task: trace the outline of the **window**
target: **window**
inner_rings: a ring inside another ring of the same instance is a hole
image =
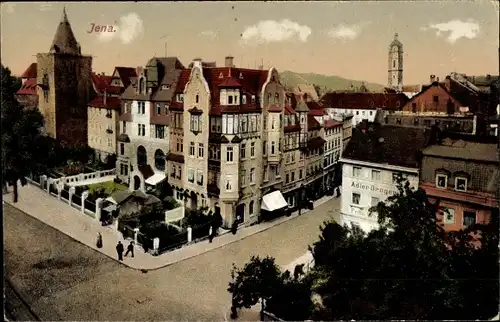
[[[303,169],[299,170],[299,179],[300,181],[303,177],[303,170],[301,170]]]
[[[275,153],[275,143],[273,140],[271,143],[271,154],[274,155]]]
[[[376,197],[372,197],[371,200],[371,206],[377,206],[380,200],[378,200],[380,199]]]
[[[246,182],[246,170],[242,170],[241,172],[240,179],[240,184],[242,187],[245,186]]]
[[[293,172],[295,171],[291,172],[291,182],[294,182],[295,180],[295,172]]]
[[[255,157],[255,142],[251,142],[250,156],[253,157]]]
[[[266,155],[267,153],[267,141],[264,141],[263,148],[263,155]]]
[[[242,143],[244,144],[241,144],[240,149],[240,158],[243,159],[247,156],[245,156],[246,154],[246,144]]]
[[[285,180],[285,184],[288,184],[289,182],[289,175],[287,172],[285,177],[286,179]]]
[[[353,177],[360,177],[361,175],[361,169],[363,168],[357,167],[353,167]]]
[[[229,146],[228,145],[226,152],[226,161],[229,162],[233,162],[233,147]]]
[[[447,188],[447,179],[448,179],[447,175],[441,174],[437,174],[436,177],[436,187],[441,188]]]
[[[198,103],[199,103],[199,95],[197,94],[195,98],[195,102]]]
[[[254,201],[252,201],[254,200],[250,201],[249,206],[249,214],[252,215],[254,214]]]
[[[439,101],[439,97],[436,95],[433,96],[433,101],[434,103],[438,103]]]
[[[177,94],[176,95],[176,102],[183,102],[184,99],[183,94],[179,93]]]
[[[138,104],[138,114],[140,114],[144,115],[145,113],[145,102],[143,101],[139,101]]]
[[[250,179],[249,179],[251,184],[254,183],[255,183],[255,168],[251,168],[250,171]]]
[[[194,170],[190,168],[189,170],[188,168],[188,181],[190,182],[194,182]]]
[[[466,226],[470,226],[475,224],[476,222],[476,212],[474,211],[464,211],[463,214],[463,225]]]
[[[157,115],[161,115],[161,105],[157,103],[156,105]]]
[[[467,190],[467,178],[462,177],[459,177],[455,178],[455,190],[457,191],[466,192]]]
[[[256,103],[256,97],[257,96],[253,95],[251,97],[251,103],[254,104]]]
[[[263,117],[263,130],[266,130],[267,128],[267,118],[265,117]]]
[[[177,178],[177,179],[181,179],[182,177],[182,169],[183,168],[179,167]]]
[[[372,180],[374,181],[378,181],[380,180],[381,172],[377,170],[372,170]]]
[[[455,224],[455,218],[454,209],[450,208],[444,208],[443,211],[443,220],[445,224]]]
[[[161,150],[159,149],[155,151],[155,166],[157,170],[164,171],[165,169],[165,165],[166,161],[164,152]]]
[[[198,146],[198,157],[203,158],[204,156],[204,145],[203,143],[199,143]]]
[[[242,98],[242,104],[247,104],[247,99],[246,95],[243,95]]]
[[[202,122],[201,115],[191,115],[190,118],[191,118],[190,123],[190,130],[193,132],[201,132],[202,126]]]
[[[195,154],[195,144],[194,142],[190,142],[189,147],[189,154],[190,156],[194,156]]]
[[[178,138],[177,137],[176,144],[176,151],[179,152],[183,152],[183,144],[182,139]]]
[[[176,167],[174,164],[172,167],[171,177],[175,178],[176,172]]]
[[[227,176],[225,180],[225,187],[226,191],[232,191],[232,184],[231,180],[232,181],[230,176]]]
[[[234,96],[230,95],[228,97],[228,105],[232,105],[233,103],[233,97]]]
[[[280,165],[276,165],[275,169],[276,171],[275,175],[277,176],[275,177],[280,177],[281,174],[280,169]]]
[[[203,172],[202,170],[198,170],[197,173],[197,182],[199,185],[203,185]]]
[[[155,130],[156,138],[163,139],[165,138],[165,127],[162,125],[155,125]]]
[[[352,193],[352,204],[359,205],[360,201],[360,197],[362,196],[358,193]]]
[[[124,155],[124,143],[120,143],[120,155]]]
[[[143,124],[138,124],[138,136],[145,136],[145,125]]]
[[[126,121],[122,121],[122,133],[125,134],[126,134]]]

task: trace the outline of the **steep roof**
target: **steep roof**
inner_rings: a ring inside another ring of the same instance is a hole
[[[384,110],[399,110],[408,102],[408,97],[402,93],[360,93],[338,92],[326,93],[321,99],[326,105],[333,108],[352,109],[374,109],[381,108]]]
[[[37,63],[33,63],[22,73],[21,78],[36,78],[37,76]]]
[[[423,128],[414,128],[393,126],[387,125],[381,126],[377,124],[370,123],[364,134],[362,129],[363,123],[352,131],[352,137],[342,155],[342,158],[373,163],[384,164],[414,168],[418,168],[420,163],[420,151],[430,143],[431,135],[431,131]]]
[[[314,116],[310,115],[309,114],[307,118],[308,126],[308,131],[318,130],[322,128],[321,127],[320,123],[316,120]]]
[[[326,120],[324,123],[325,130],[326,129],[333,128],[338,126],[342,126],[342,122],[334,120]]]
[[[390,47],[397,46],[397,47],[402,48],[403,46],[403,44],[399,41],[398,37],[399,37],[398,33],[395,33],[394,36],[394,38],[390,45]]]
[[[137,77],[136,69],[131,67],[115,67],[115,71],[118,73],[119,77],[125,88],[129,86],[131,82],[131,79]]]
[[[64,8],[61,20],[57,28],[52,44],[50,48],[50,52],[70,54],[76,55],[80,55],[81,53],[80,47],[74,35],[70,24],[68,20],[65,8]]]
[[[21,87],[16,93],[18,95],[37,95],[37,85],[36,78],[28,78]]]
[[[92,73],[92,80],[95,91],[99,94],[101,94],[105,92],[108,88],[112,79],[112,76],[102,75],[94,73]]]

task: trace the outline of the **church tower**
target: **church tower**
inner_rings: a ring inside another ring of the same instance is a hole
[[[78,146],[87,146],[87,104],[90,100],[92,81],[92,57],[81,55],[81,48],[74,35],[67,17],[66,10],[63,8],[63,14],[58,26],[51,46],[48,53],[37,53],[37,92],[39,99],[38,105],[45,121],[44,129],[46,134],[56,139],[63,145]]]
[[[403,81],[403,45],[398,39],[398,35],[397,32],[394,36],[394,38],[389,47],[388,62],[388,87],[394,89],[398,91],[402,91]]]

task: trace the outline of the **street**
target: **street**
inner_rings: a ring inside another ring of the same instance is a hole
[[[131,269],[76,241],[9,205],[4,205],[4,247],[6,276],[41,320],[223,320],[229,309],[230,297],[227,289],[232,263],[241,266],[253,255],[273,255],[280,266],[286,265],[303,255],[307,249],[318,237],[320,224],[331,217],[338,220],[340,200],[336,198],[301,216],[262,232],[223,247],[184,261],[147,273]],[[248,316],[242,315],[240,319],[255,319]]]

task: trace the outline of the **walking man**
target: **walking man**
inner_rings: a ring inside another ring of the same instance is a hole
[[[102,236],[100,232],[98,232],[97,236],[97,240],[96,245],[98,248],[102,248],[103,246]]]
[[[123,261],[123,257],[124,247],[120,240],[116,246],[116,250],[118,255],[118,259],[121,261]]]
[[[133,244],[132,240],[128,246],[127,245],[127,250],[125,254],[125,257],[128,256],[129,253],[131,253],[131,256],[133,259],[134,255],[134,251]]]

